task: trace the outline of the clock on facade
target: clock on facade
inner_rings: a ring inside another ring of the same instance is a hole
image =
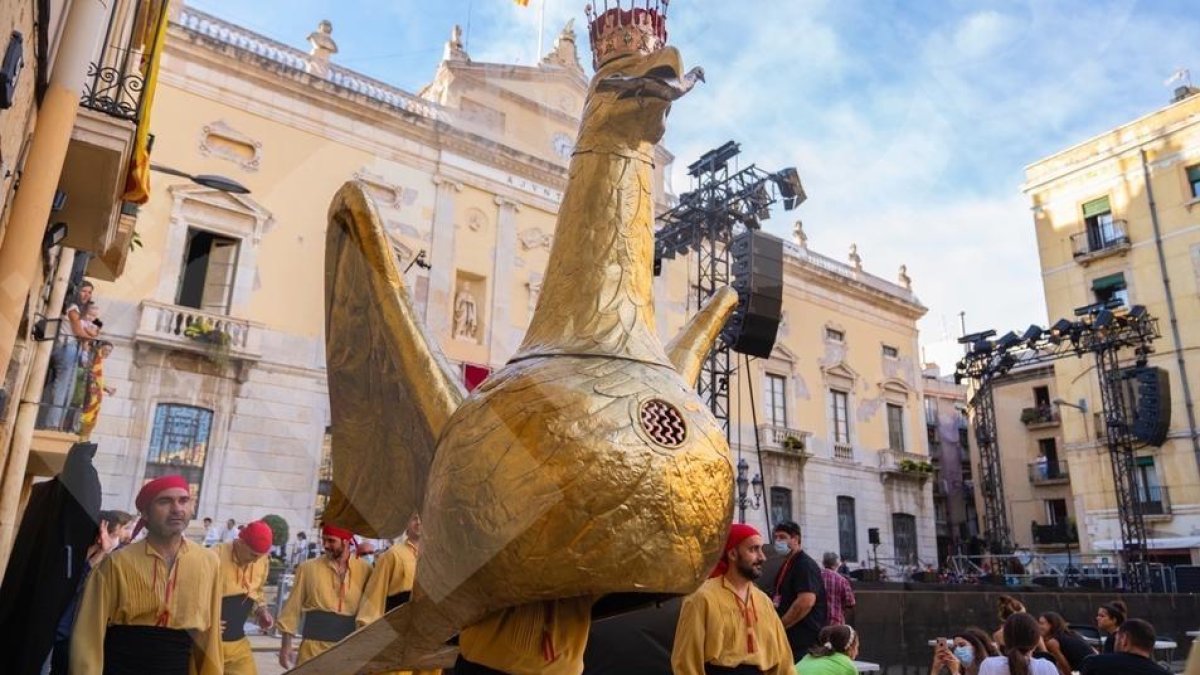
[[[553,149],[562,159],[568,159],[571,155],[574,145],[573,139],[566,134],[560,132],[555,135],[552,140]]]

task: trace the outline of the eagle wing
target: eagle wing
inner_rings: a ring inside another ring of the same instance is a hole
[[[424,495],[426,479],[440,432],[466,393],[435,342],[425,331],[405,288],[402,274],[381,220],[362,183],[351,180],[340,189],[330,205],[326,245],[326,357],[332,421],[332,491],[323,519],[368,537],[395,537],[402,533],[411,515],[419,509]]]

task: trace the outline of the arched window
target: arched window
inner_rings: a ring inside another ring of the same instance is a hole
[[[188,481],[193,499],[199,501],[213,417],[213,412],[207,409],[188,405],[161,403],[156,407],[145,471],[144,480],[148,481],[164,475],[177,474],[182,476]]]

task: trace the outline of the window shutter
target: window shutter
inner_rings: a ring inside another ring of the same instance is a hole
[[[1109,198],[1106,196],[1101,198],[1090,201],[1084,204],[1082,208],[1084,218],[1090,218],[1102,214],[1111,212]]]

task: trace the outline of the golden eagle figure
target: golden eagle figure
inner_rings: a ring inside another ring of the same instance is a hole
[[[732,470],[724,431],[693,389],[703,361],[738,300],[729,287],[715,295],[665,348],[656,335],[652,290],[652,158],[671,103],[703,76],[698,68],[684,75],[678,51],[661,45],[618,55],[602,64],[591,82],[541,294],[524,340],[512,359],[468,396],[416,316],[379,218],[361,183],[348,182],[332,200],[326,258],[327,360],[333,423],[334,488],[326,519],[366,536],[398,537],[413,511],[422,514],[424,533],[412,600],[293,672],[305,674],[379,671],[445,665],[455,649],[445,645],[457,635],[465,656],[482,625],[503,632],[505,616],[583,612],[583,635],[567,641],[539,672],[579,672],[588,612],[616,612],[663,597],[689,594],[706,578],[719,556],[732,513]],[[526,636],[512,636],[514,650]]]

